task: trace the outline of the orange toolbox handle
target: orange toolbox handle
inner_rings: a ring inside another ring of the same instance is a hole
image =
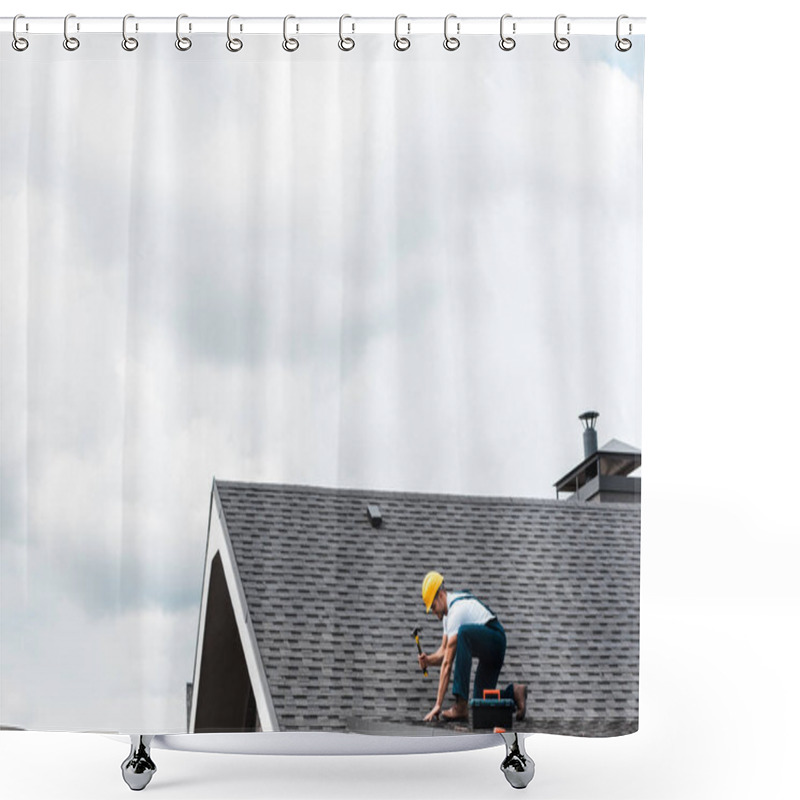
[[[500,690],[494,689],[483,689],[483,700],[493,698],[499,700],[501,695]]]

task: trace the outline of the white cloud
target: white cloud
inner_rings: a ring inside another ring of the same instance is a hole
[[[159,609],[127,611],[124,607],[100,617],[73,601],[73,597],[39,580],[28,603],[3,609],[2,709],[3,723],[31,729],[129,731],[152,729],[167,732],[185,732],[185,694],[180,690],[192,677],[192,658],[186,658],[194,643],[197,623],[197,609],[169,612]]]

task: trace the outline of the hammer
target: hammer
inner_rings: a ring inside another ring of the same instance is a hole
[[[419,632],[421,628],[417,627],[412,631],[411,635],[415,640],[417,645],[419,654],[422,655],[423,652],[421,646],[419,638]],[[423,673],[425,677],[428,677],[427,669],[423,669]]]

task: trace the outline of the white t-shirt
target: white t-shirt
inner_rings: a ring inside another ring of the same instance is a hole
[[[457,634],[461,626],[467,624],[473,624],[484,625],[495,616],[483,604],[466,592],[447,592],[448,613],[442,618],[444,635],[450,637]],[[455,603],[456,598],[464,598]]]

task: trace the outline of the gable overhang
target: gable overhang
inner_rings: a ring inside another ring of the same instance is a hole
[[[237,629],[243,650],[249,678],[256,704],[256,708],[262,731],[276,731],[280,729],[248,607],[215,480],[211,491],[201,607],[198,626],[189,730],[192,734],[195,730],[198,700],[201,695],[199,683],[208,609],[209,589],[214,557],[219,554],[225,579],[233,610]]]
[[[634,449],[622,450],[600,448],[586,458],[553,484],[556,489],[557,496],[562,492],[571,492],[578,493],[579,489],[596,477],[605,477],[624,478],[641,466],[641,452]]]

